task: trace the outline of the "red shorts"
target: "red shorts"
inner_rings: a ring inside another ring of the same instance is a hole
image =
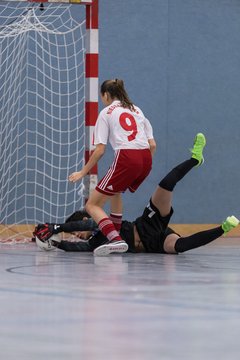
[[[101,179],[96,187],[96,190],[106,195],[112,195],[124,192],[128,189],[132,192],[135,192],[140,185],[148,175],[151,170],[152,166],[152,158],[151,153],[149,149],[143,149],[139,150],[131,149],[126,150],[122,149],[116,152],[114,160],[106,175]]]

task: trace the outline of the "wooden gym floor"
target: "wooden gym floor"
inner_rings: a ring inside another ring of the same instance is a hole
[[[9,245],[0,243],[0,339],[1,359],[6,360],[49,360],[124,360],[174,360],[238,360],[240,352],[240,238],[222,238],[209,245],[178,255],[136,254],[113,255],[108,257],[96,258],[90,253],[66,253],[60,250],[45,252],[38,249],[34,243]]]

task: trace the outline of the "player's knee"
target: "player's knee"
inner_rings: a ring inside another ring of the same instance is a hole
[[[176,234],[172,233],[173,234],[169,234],[166,238],[164,242],[164,249],[166,253],[172,254],[176,254],[177,252],[175,248],[175,245],[177,241],[179,238],[180,237]]]
[[[90,202],[88,200],[85,206],[86,212],[91,215],[92,206]]]
[[[102,208],[102,206],[98,206],[100,205],[93,203],[95,202],[88,201],[85,206],[85,208],[87,212],[91,217],[93,216],[93,212],[97,212],[95,211],[99,208]]]

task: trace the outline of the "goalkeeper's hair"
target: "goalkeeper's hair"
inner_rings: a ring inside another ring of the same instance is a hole
[[[106,80],[102,83],[100,91],[102,95],[107,92],[109,93],[112,99],[116,98],[120,101],[122,106],[131,110],[131,111],[135,111],[135,110],[134,106],[127,93],[124,87],[124,83],[123,80],[119,79],[114,79],[112,80]]]
[[[81,210],[76,211],[68,217],[65,221],[65,223],[76,221],[83,220],[84,217],[90,218],[90,216],[85,209],[81,209]]]

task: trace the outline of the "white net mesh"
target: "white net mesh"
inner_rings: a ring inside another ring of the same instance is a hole
[[[84,118],[85,98],[85,52],[84,48],[85,30],[85,6],[62,4],[44,4],[44,9],[37,3],[0,2],[0,169],[0,238],[19,238],[27,236],[25,224],[29,224],[28,231],[32,230],[31,224],[46,222],[62,222],[74,211],[83,206],[84,200],[82,193],[83,184],[73,185],[68,182],[68,175],[82,167],[84,160],[85,130]]]

